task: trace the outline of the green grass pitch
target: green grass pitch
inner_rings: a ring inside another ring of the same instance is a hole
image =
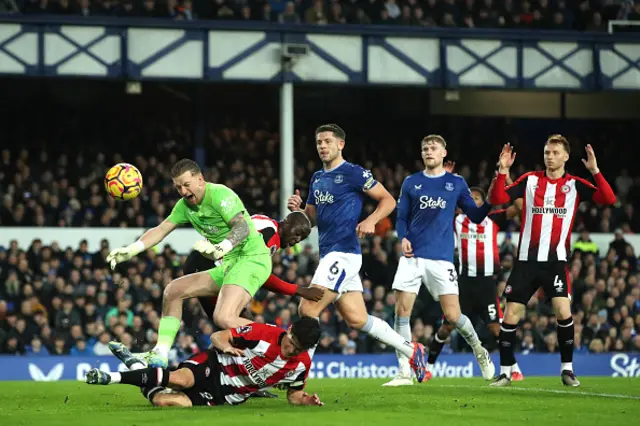
[[[473,425],[555,425],[572,426],[605,425],[628,426],[640,423],[640,378],[582,378],[581,388],[567,388],[562,386],[559,378],[545,378],[527,377],[524,382],[516,383],[510,388],[491,388],[481,379],[436,379],[414,387],[382,388],[383,380],[365,379],[338,380],[314,379],[309,381],[306,391],[318,393],[326,405],[322,407],[294,407],[287,404],[284,393],[279,391],[279,399],[252,399],[243,405],[234,407],[153,408],[136,388],[124,385],[90,386],[80,382],[3,382],[0,397],[0,425],[123,426],[156,426],[184,424],[213,426],[252,425],[268,426],[341,425],[357,426],[359,422],[367,426],[433,425],[438,426]]]

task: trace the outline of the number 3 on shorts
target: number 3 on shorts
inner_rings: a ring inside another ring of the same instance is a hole
[[[454,269],[448,269],[449,275],[449,281],[452,282],[456,281],[456,273]]]

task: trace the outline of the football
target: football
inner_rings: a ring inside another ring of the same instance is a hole
[[[136,198],[141,192],[143,185],[143,179],[139,170],[133,165],[126,163],[118,163],[109,169],[105,176],[104,181],[105,188],[108,194],[113,198],[119,200],[130,200]]]

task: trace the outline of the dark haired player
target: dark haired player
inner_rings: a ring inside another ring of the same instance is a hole
[[[262,236],[272,256],[280,249],[291,247],[307,238],[311,231],[311,223],[308,217],[302,212],[292,212],[280,222],[263,215],[252,215],[251,219],[255,227]],[[292,296],[296,295],[306,299],[316,301],[321,299],[323,295],[323,289],[311,287],[302,287],[283,281],[272,273],[262,287],[276,293]],[[210,269],[216,266],[215,262],[205,257],[198,251],[194,250],[189,255],[183,268],[184,274],[189,274]],[[199,300],[208,318],[212,318],[218,297],[200,297]],[[242,314],[245,318],[252,319],[251,314],[245,309]]]
[[[315,318],[303,317],[292,324],[288,332],[275,326],[253,323],[233,329],[214,332],[211,337],[212,348],[197,354],[182,362],[177,370],[171,371],[166,368],[144,368],[144,361],[127,351],[114,353],[131,371],[119,373],[107,373],[94,368],[86,374],[86,383],[99,385],[126,384],[141,387],[144,396],[155,406],[176,406],[180,407],[230,405],[241,404],[256,392],[274,387],[287,388],[287,400],[293,405],[324,405],[316,394],[310,395],[303,391],[311,366],[312,356],[321,334],[320,325]]]
[[[499,173],[490,192],[490,202],[495,205],[505,204],[518,198],[525,199],[521,215],[521,228],[517,259],[504,291],[507,301],[499,339],[500,347],[501,371],[493,386],[507,386],[511,384],[511,366],[515,363],[514,350],[517,325],[525,314],[526,306],[532,295],[541,287],[553,306],[558,325],[557,332],[561,356],[561,382],[567,386],[580,386],[573,369],[574,328],[570,302],[571,292],[567,262],[570,251],[571,230],[580,202],[589,200],[600,205],[612,205],[617,200],[610,186],[598,169],[596,158],[591,144],[586,146],[587,159],[582,161],[594,178],[596,186],[583,179],[566,173],[565,166],[570,154],[570,145],[566,138],[560,135],[551,135],[544,145],[545,170],[527,173],[518,178],[512,185],[505,186],[505,181],[516,156],[511,144],[505,144],[500,155]]]
[[[302,200],[298,192],[289,198],[288,206],[291,211],[304,211],[318,228],[319,239],[320,261],[312,280],[312,286],[327,289],[322,300],[315,302],[301,300],[300,314],[317,318],[329,304],[334,303],[349,327],[368,333],[372,337],[394,348],[408,358],[419,382],[424,379],[424,347],[419,343],[412,343],[396,332],[384,321],[367,313],[362,293],[363,287],[359,273],[362,263],[362,257],[359,238],[374,234],[376,223],[394,211],[396,202],[383,185],[377,182],[370,171],[343,159],[346,134],[337,124],[327,124],[317,128],[315,132],[316,149],[323,165],[322,169],[315,172],[311,178],[306,206],[302,209]],[[369,197],[378,203],[376,210],[363,221],[359,222],[365,197]]]

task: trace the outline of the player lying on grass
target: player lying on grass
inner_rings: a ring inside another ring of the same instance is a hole
[[[323,405],[317,395],[309,395],[303,391],[310,370],[312,356],[321,334],[319,322],[315,318],[303,317],[292,324],[289,332],[270,325],[253,323],[234,329],[215,332],[211,335],[212,348],[197,354],[182,362],[177,370],[171,371],[165,368],[145,368],[144,360],[133,355],[125,348],[116,356],[131,370],[120,373],[107,373],[94,368],[86,374],[86,383],[103,385],[116,384],[126,384],[140,387],[145,397],[155,406],[170,406],[187,407],[198,406],[235,405],[245,402],[253,393],[274,387],[287,388],[287,400],[293,405]]]
[[[225,186],[206,182],[198,165],[192,160],[184,159],[177,162],[171,170],[174,185],[182,198],[177,202],[168,218],[158,226],[145,232],[138,241],[126,247],[113,250],[107,258],[113,268],[119,263],[126,261],[144,250],[155,246],[179,225],[189,223],[207,240],[197,242],[194,248],[209,258],[215,260],[225,259],[223,264],[202,272],[186,275],[171,282],[164,290],[162,316],[159,327],[157,346],[144,355],[150,366],[163,368],[168,365],[168,354],[181,324],[183,299],[217,295],[219,299],[213,314],[214,321],[221,329],[230,329],[251,323],[246,319],[239,316],[242,310],[271,274],[272,264],[269,250],[253,224],[241,200],[231,189]]]
[[[264,215],[252,215],[251,219],[255,227],[262,236],[272,255],[280,249],[285,249],[291,247],[307,238],[311,231],[311,222],[304,212],[291,212],[281,223]],[[284,295],[297,296],[313,301],[322,299],[324,291],[316,287],[303,287],[283,281],[272,273],[263,286],[267,290]],[[195,249],[189,255],[183,268],[185,275],[213,268],[219,263],[208,258]],[[213,315],[217,301],[217,296],[211,297],[200,297],[199,300],[205,312],[210,319]],[[252,320],[252,315],[245,308],[241,315],[246,318]]]

